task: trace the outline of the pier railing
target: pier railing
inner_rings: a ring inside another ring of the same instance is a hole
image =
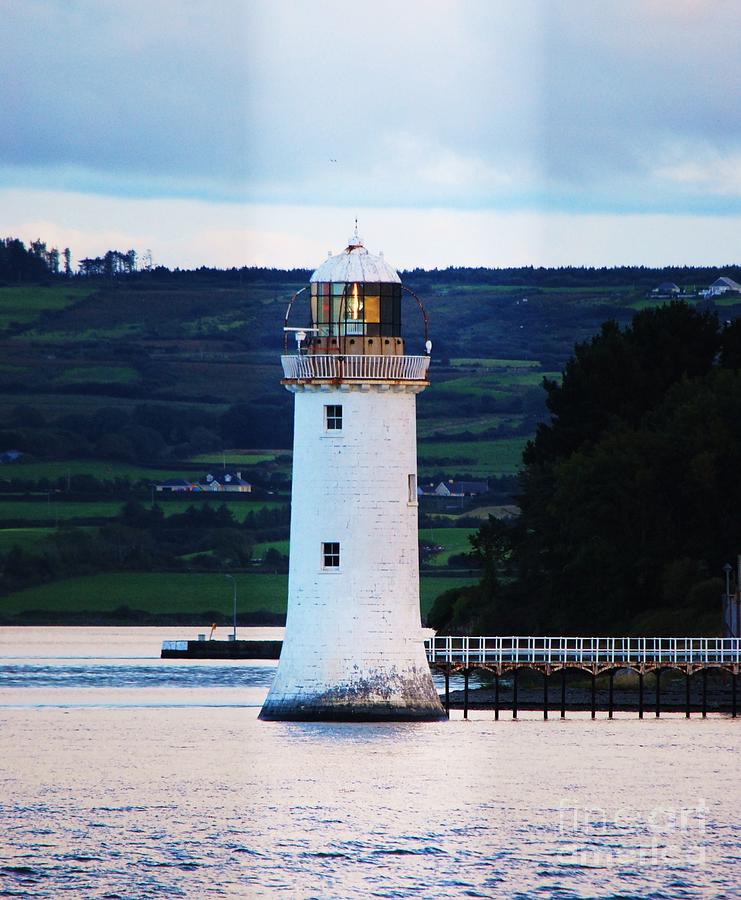
[[[712,664],[741,664],[741,638],[686,637],[682,638],[658,637],[546,637],[520,636],[470,637],[437,636],[424,641],[429,663],[466,667],[478,665],[532,664],[541,665],[628,665],[687,664],[691,665]]]
[[[336,354],[307,354],[303,355],[285,355],[281,357],[285,379],[293,380],[338,380],[364,380],[394,381],[401,380],[426,381],[430,358],[427,356],[342,355]]]

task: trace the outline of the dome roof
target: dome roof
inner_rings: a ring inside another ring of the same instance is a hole
[[[357,227],[347,246],[340,254],[331,256],[320,265],[310,278],[310,282],[387,282],[400,283],[401,279],[398,274],[382,257],[369,253],[358,234]]]

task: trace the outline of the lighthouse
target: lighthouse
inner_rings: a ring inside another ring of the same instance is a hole
[[[260,715],[261,719],[360,721],[444,719],[425,654],[419,604],[418,519],[416,443],[416,395],[428,385],[429,349],[424,308],[382,256],[369,253],[356,231],[343,252],[329,257],[311,276],[310,285],[293,297],[287,314],[282,384],[294,395],[294,438],[289,576],[286,631],[276,676]],[[426,351],[408,355],[401,325],[402,291],[414,297],[421,313],[417,341]],[[298,326],[290,318],[304,300],[307,315]],[[288,338],[296,336],[295,353]]]

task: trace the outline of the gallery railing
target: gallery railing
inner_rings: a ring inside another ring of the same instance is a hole
[[[315,354],[297,354],[281,356],[285,380],[313,380],[317,379],[338,380],[379,380],[396,381],[403,380],[426,381],[430,358],[426,356],[407,356]]]

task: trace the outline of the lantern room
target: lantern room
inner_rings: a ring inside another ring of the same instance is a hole
[[[382,255],[369,254],[356,230],[345,250],[339,254],[330,257],[311,275],[310,284],[311,326],[307,349],[310,353],[330,353],[378,355],[403,355],[404,349],[401,327],[401,309],[402,287],[398,273],[386,263]]]

